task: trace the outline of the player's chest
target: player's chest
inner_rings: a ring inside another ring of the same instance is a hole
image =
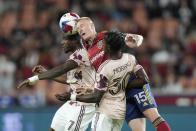
[[[101,41],[99,41],[95,44],[92,46],[88,48],[88,55],[89,59],[91,62],[92,63],[96,62],[96,61],[104,56],[104,50],[103,45],[104,47],[102,39]]]
[[[73,70],[72,70],[68,72],[67,73],[67,79],[70,80],[75,80],[73,79],[78,80],[82,80],[83,74],[82,70],[80,69],[75,69]]]

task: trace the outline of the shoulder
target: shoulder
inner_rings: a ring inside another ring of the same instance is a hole
[[[76,53],[79,54],[87,53],[86,49],[82,48],[78,49],[72,54]]]
[[[105,30],[100,32],[101,34],[105,34],[109,31]]]
[[[127,53],[123,53],[123,56],[133,59],[135,59],[135,56],[131,54]]]
[[[85,49],[81,48],[82,49],[77,49],[72,55],[71,54],[69,58],[72,59],[77,59],[81,60],[85,58],[86,57],[88,57],[87,52]]]
[[[97,73],[104,72],[104,70],[105,70],[107,66],[110,61],[109,59],[107,60],[100,65],[97,71]]]
[[[104,39],[105,34],[109,31],[102,31],[98,33],[96,38],[98,39],[96,40],[100,40]]]

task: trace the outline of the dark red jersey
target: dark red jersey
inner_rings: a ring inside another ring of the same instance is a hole
[[[107,56],[104,52],[104,43],[103,45],[104,36],[107,32],[108,31],[104,31],[99,33],[98,33],[96,37],[93,42],[92,46],[89,46],[85,45],[86,48],[88,52],[89,59],[92,65],[95,67],[96,71],[97,71],[99,67],[104,61],[108,59],[108,54]]]

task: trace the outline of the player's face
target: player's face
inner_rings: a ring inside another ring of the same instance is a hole
[[[79,34],[83,39],[87,41],[93,38],[95,35],[96,34],[94,24],[92,23],[93,22],[87,19],[83,19],[85,20],[80,20],[77,24],[77,30]]]
[[[75,48],[73,44],[70,44],[72,43],[68,41],[70,40],[63,40],[62,39],[61,44],[63,48],[65,54],[66,53],[73,52],[73,51]]]

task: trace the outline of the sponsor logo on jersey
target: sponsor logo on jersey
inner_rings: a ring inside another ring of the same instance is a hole
[[[98,41],[100,42],[97,42],[97,46],[100,50],[102,47],[103,42],[102,41]]]
[[[92,64],[93,62],[94,64],[94,60],[95,61],[100,57],[104,55],[104,51],[102,51],[99,53],[90,60]]]

